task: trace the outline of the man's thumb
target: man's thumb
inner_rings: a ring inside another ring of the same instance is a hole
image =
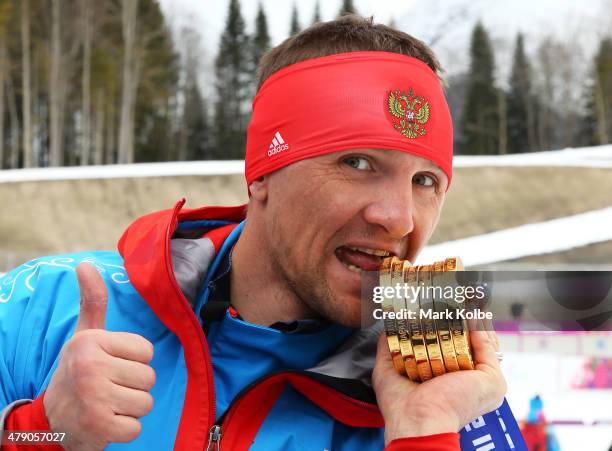
[[[107,305],[108,294],[107,289],[102,278],[96,269],[90,263],[80,263],[76,268],[77,275],[80,291],[80,311],[76,328],[76,332],[88,329],[104,329]]]

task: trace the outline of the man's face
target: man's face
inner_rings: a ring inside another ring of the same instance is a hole
[[[267,176],[267,197],[262,209],[266,230],[265,245],[269,251],[270,262],[279,282],[285,285],[308,307],[333,322],[356,327],[360,324],[361,271],[375,271],[385,256],[392,255],[413,261],[432,234],[439,217],[448,182],[445,173],[429,160],[398,151],[366,149],[344,151],[304,160],[290,165]]]

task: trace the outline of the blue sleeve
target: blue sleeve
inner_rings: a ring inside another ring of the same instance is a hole
[[[22,399],[34,399],[44,390],[57,363],[63,343],[71,336],[76,323],[79,305],[79,291],[75,273],[76,259],[70,256],[46,257],[29,261],[9,272],[0,278],[0,411],[13,402]]]

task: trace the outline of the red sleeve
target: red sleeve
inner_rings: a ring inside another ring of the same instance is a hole
[[[438,434],[418,437],[401,438],[394,440],[385,448],[385,451],[429,451],[433,450],[440,451],[456,451],[460,450],[459,433],[444,433]]]
[[[14,409],[7,417],[5,423],[5,432],[14,431],[50,431],[50,427],[45,413],[43,401],[44,397],[44,392],[31,403],[22,405]],[[61,450],[64,448],[49,445],[45,446],[41,445],[17,445],[4,442],[0,447],[2,451],[12,451],[49,450]]]

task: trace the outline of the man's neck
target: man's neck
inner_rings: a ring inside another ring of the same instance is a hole
[[[280,321],[285,322],[308,318],[316,318],[316,313],[303,303],[284,280],[273,269],[270,252],[265,243],[258,239],[255,229],[256,225],[247,223],[232,252],[231,289],[231,302],[243,319],[251,323],[266,326]]]

